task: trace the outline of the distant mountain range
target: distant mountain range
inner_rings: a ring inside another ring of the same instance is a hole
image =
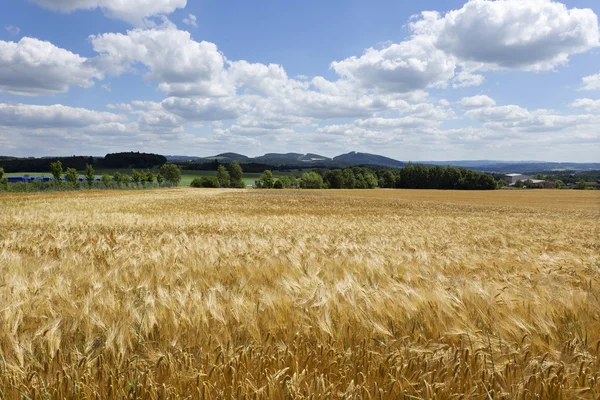
[[[336,156],[332,158],[316,154],[286,153],[269,153],[256,157],[249,157],[238,153],[226,152],[213,156],[201,157],[169,155],[165,157],[170,161],[177,162],[206,163],[216,160],[223,163],[234,161],[244,164],[253,163],[273,166],[300,167],[320,166],[325,167],[344,167],[362,165],[374,165],[388,167],[403,167],[408,163],[387,157],[370,153],[352,152]],[[532,161],[471,160],[457,160],[453,161],[417,161],[412,163],[418,164],[452,166],[463,167],[478,171],[498,173],[521,173],[530,172],[573,171],[600,170],[600,163],[584,163]]]
[[[401,167],[406,165],[406,163],[383,156],[368,153],[352,152],[340,155],[333,158],[311,153],[306,154],[296,153],[267,153],[261,156],[255,157],[249,157],[241,154],[228,152],[219,154],[214,156],[204,157],[170,156],[166,156],[168,160],[178,162],[185,162],[202,163],[211,162],[215,160],[225,163],[236,161],[242,164],[247,163],[255,163],[276,166],[305,167],[311,166],[343,167],[359,165],[374,165],[396,167]]]

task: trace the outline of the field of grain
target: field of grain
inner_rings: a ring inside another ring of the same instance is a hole
[[[0,193],[0,399],[108,398],[301,399],[350,398],[354,399],[539,398],[600,398],[600,191],[520,191],[464,192],[384,190],[358,191],[291,191],[169,189],[137,192],[94,192],[16,195]]]

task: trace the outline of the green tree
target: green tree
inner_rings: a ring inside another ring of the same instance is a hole
[[[280,182],[281,180],[282,187],[285,188],[290,188],[291,186],[291,182],[289,177],[287,176],[283,176],[278,179]]]
[[[261,186],[259,187],[266,188],[273,188],[274,184],[274,181],[272,171],[268,170],[265,170],[259,179],[260,183],[261,181]]]
[[[379,180],[379,186],[383,188],[393,188],[395,185],[396,181],[396,177],[394,174],[391,170],[388,169],[384,171]]]
[[[153,183],[155,179],[155,175],[153,171],[151,170],[146,170],[145,172],[144,170],[145,180],[145,181],[149,183]]]
[[[230,177],[229,173],[225,168],[223,165],[219,165],[218,169],[217,170],[217,179],[219,183],[219,187],[226,188],[230,186]]]
[[[288,177],[290,181],[290,187],[293,188],[299,188],[298,181],[295,175],[292,174],[288,176]]]
[[[123,174],[118,171],[114,173],[114,179],[118,184],[122,184],[127,185],[131,180],[130,176],[126,174]]]
[[[60,181],[63,173],[63,169],[62,164],[60,160],[57,161],[50,164],[50,166],[51,172],[55,180],[56,181]]]
[[[323,186],[323,180],[322,176],[315,172],[310,172],[306,173],[303,173],[300,180],[300,187],[304,189],[321,189]]]
[[[90,164],[86,164],[85,169],[85,176],[89,186],[91,187],[95,177],[95,172],[93,166]]]
[[[502,179],[498,181],[496,185],[498,189],[499,188],[507,187],[508,185],[507,181],[506,181]]]
[[[565,183],[563,181],[559,179],[554,182],[555,184],[555,188],[558,189],[565,189],[566,187]]]
[[[342,169],[341,180],[341,188],[344,189],[354,189],[356,186],[356,179],[353,172],[351,168],[347,168],[343,170]]]
[[[274,183],[274,188],[277,189],[283,189],[284,187],[282,182],[281,179],[277,179]]]
[[[102,176],[102,182],[105,184],[109,183],[111,179],[110,175],[106,173],[105,172]]]
[[[164,183],[165,179],[163,175],[159,173],[159,174],[156,175],[156,180],[159,185],[162,185],[160,184]]]
[[[325,177],[325,181],[328,183],[329,188],[334,189],[338,189],[342,188],[343,179],[342,178],[342,170],[338,169],[333,169],[335,170],[330,170],[326,173]]]
[[[4,169],[2,168],[0,168],[0,180],[4,179],[3,178],[4,173]]]
[[[132,172],[132,181],[137,184],[141,183],[141,182],[145,181],[146,177],[145,173],[142,172],[135,169],[133,169]]]
[[[216,176],[204,176],[203,177],[195,178],[192,181],[190,185],[191,187],[200,188],[218,188],[219,186],[219,182]]]
[[[78,180],[78,174],[76,169],[72,168],[67,168],[66,172],[65,173],[65,178],[68,182],[72,183],[76,183]]]
[[[528,179],[524,181],[523,184],[525,188],[533,188],[534,186],[534,184],[532,180],[530,179]]]
[[[164,181],[169,182],[175,186],[179,185],[181,178],[181,170],[177,165],[168,163],[161,166],[160,171],[160,175],[164,176]]]
[[[236,188],[244,188],[245,186],[243,179],[243,171],[239,163],[233,160],[229,165],[229,174],[231,179],[230,186]]]
[[[364,170],[363,175],[366,186],[366,188],[371,189],[376,188],[378,185],[378,181],[376,175],[370,171],[366,170]]]
[[[584,190],[586,188],[586,184],[584,180],[580,180],[580,181],[576,183],[573,187],[573,189],[578,190]]]

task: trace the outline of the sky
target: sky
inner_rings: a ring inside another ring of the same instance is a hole
[[[300,2],[230,0],[13,0],[0,2],[0,156],[102,155],[120,151],[140,151],[171,155],[206,156],[233,151],[254,157],[269,152],[315,153],[330,157],[351,151],[375,153],[405,161],[489,159],[600,162],[600,39],[598,19],[600,4],[597,0],[425,0],[417,1],[383,0],[307,0]]]

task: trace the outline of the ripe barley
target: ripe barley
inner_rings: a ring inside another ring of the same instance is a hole
[[[366,191],[233,191],[176,189],[144,192],[98,192],[59,194],[0,195],[0,398],[285,398],[534,398],[597,398],[600,393],[600,258],[599,234],[600,198],[595,192],[553,191],[510,192]]]

